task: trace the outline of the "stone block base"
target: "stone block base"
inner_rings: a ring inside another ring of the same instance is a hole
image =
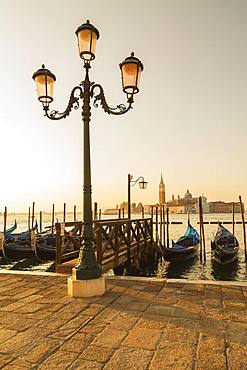
[[[95,279],[85,280],[76,280],[73,276],[68,278],[68,295],[69,295],[73,297],[90,297],[97,296],[101,295],[105,293],[105,277],[103,276],[99,278]]]

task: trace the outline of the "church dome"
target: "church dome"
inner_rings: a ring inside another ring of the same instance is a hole
[[[191,199],[192,198],[192,194],[190,193],[188,189],[187,190],[184,196],[185,199]]]

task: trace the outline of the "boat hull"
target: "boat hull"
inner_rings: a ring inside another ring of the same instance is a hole
[[[198,250],[199,244],[196,244],[198,245],[188,247],[180,250],[177,250],[173,248],[168,248],[164,246],[163,249],[163,256],[166,261],[182,261],[189,260],[193,259],[198,256]]]

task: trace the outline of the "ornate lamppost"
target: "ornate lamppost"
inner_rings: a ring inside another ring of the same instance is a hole
[[[78,41],[79,54],[84,63],[85,72],[85,76],[84,80],[72,89],[67,108],[64,112],[60,113],[56,110],[49,111],[53,98],[53,90],[56,79],[55,75],[43,65],[41,69],[37,70],[33,75],[36,85],[38,100],[42,103],[45,116],[52,120],[59,120],[68,116],[73,108],[78,109],[82,100],[82,116],[84,132],[84,175],[83,198],[83,219],[84,223],[83,236],[83,245],[81,248],[78,263],[72,271],[72,276],[68,282],[69,294],[75,296],[89,296],[101,294],[105,291],[105,283],[101,273],[101,268],[97,263],[93,243],[93,225],[92,214],[91,181],[90,146],[90,135],[89,126],[91,114],[91,99],[93,106],[97,108],[100,104],[106,113],[116,115],[121,115],[129,111],[132,107],[134,100],[134,95],[139,92],[139,84],[141,72],[143,71],[143,65],[139,59],[135,57],[133,53],[122,62],[120,66],[122,81],[122,87],[127,97],[127,107],[123,104],[118,105],[114,108],[109,107],[106,101],[102,85],[89,81],[89,71],[91,67],[91,63],[95,58],[96,43],[99,38],[99,31],[88,21],[77,28],[76,33]]]
[[[135,180],[132,180],[133,176],[129,174],[128,175],[128,219],[131,219],[131,186],[135,186],[138,181],[140,189],[146,189],[147,185],[147,182],[145,181],[143,176],[141,176]]]

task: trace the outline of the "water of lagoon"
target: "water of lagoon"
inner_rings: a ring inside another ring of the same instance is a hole
[[[227,266],[220,266],[211,259],[211,250],[210,243],[214,236],[217,230],[217,224],[205,224],[206,254],[207,259],[205,264],[201,264],[198,259],[181,264],[160,261],[155,269],[147,271],[146,276],[152,276],[172,278],[202,279],[217,280],[247,280],[247,269],[244,256],[243,233],[243,228],[241,224],[235,224],[235,234],[238,239],[240,246],[239,256],[237,262]],[[0,269],[43,271],[54,271],[54,262],[40,263],[34,259],[30,260],[23,260],[13,261],[5,260],[0,257]],[[176,240],[185,232],[187,225],[187,215],[181,214],[178,215],[170,214],[170,221],[180,221],[184,224],[171,224],[169,228],[170,239]],[[27,229],[27,215],[23,214],[10,214],[8,217],[8,226],[12,225],[16,218],[18,226],[17,232],[22,231]],[[230,214],[204,214],[204,221],[232,221],[232,215]],[[191,223],[199,232],[198,215],[194,214],[190,216]],[[50,225],[51,219],[51,214],[43,214],[43,227]],[[67,217],[67,221],[73,221],[73,213],[68,213]],[[235,214],[235,221],[241,221],[241,214]],[[3,230],[3,216],[0,216],[0,230]],[[63,215],[60,213],[55,216],[60,221],[62,221]],[[105,219],[109,218],[118,218],[115,216],[101,216]],[[232,231],[232,225],[225,225],[225,227]],[[139,215],[133,215],[133,218],[137,218],[142,217]],[[78,218],[81,216],[79,213]]]

